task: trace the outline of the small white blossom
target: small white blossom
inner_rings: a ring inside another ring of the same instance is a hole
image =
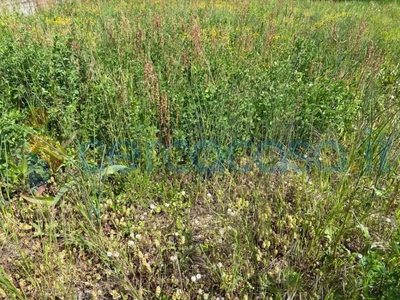
[[[228,209],[227,212],[228,215],[233,216],[235,215],[234,211],[233,211],[230,209]]]
[[[196,277],[197,280],[200,280],[202,276],[201,274],[197,274]]]
[[[392,100],[396,98],[395,95],[391,95],[391,98]]]
[[[171,205],[169,203],[165,203],[165,207],[169,208],[168,207]]]
[[[152,210],[156,209],[156,206],[154,204],[150,204],[150,209]]]
[[[213,196],[209,193],[207,193],[207,197],[210,198]]]
[[[135,244],[135,242],[131,240],[128,241],[128,246],[131,247],[133,247]]]
[[[218,268],[222,268],[222,263],[220,262],[218,262],[217,265]]]
[[[114,252],[113,255],[115,258],[118,258],[120,254],[118,253],[120,252]]]
[[[137,240],[141,240],[141,234],[136,234],[135,237]]]
[[[209,298],[209,295],[205,293],[203,296],[203,299],[206,300]]]
[[[182,196],[185,196],[186,194],[186,192],[184,190],[181,192]]]
[[[174,255],[170,257],[170,260],[174,262],[175,261],[179,260],[178,259],[177,255]]]
[[[201,294],[199,295],[203,294],[203,290],[201,288],[198,290],[198,294]]]
[[[191,280],[192,282],[196,282],[197,279],[195,275],[193,275],[192,277],[191,275]]]
[[[108,257],[112,257],[113,253],[108,251],[106,252],[108,253],[106,253]]]

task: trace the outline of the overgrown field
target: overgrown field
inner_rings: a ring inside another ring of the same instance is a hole
[[[32,16],[0,15],[0,299],[396,299],[400,299],[399,122],[400,100],[400,4],[396,1],[312,1],[306,0],[170,1],[88,0],[68,3],[41,10]]]

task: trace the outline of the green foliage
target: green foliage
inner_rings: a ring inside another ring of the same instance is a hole
[[[339,1],[201,1],[112,1],[74,1],[25,18],[14,16],[0,17],[0,181],[4,235],[9,240],[19,237],[22,247],[31,247],[31,237],[41,237],[32,249],[39,259],[29,254],[12,262],[18,276],[18,288],[0,271],[0,287],[19,298],[20,290],[34,293],[34,298],[65,297],[78,289],[74,272],[91,269],[94,277],[81,281],[108,291],[100,297],[116,298],[120,295],[140,299],[198,299],[207,290],[209,299],[220,297],[236,299],[277,298],[398,298],[398,223],[381,223],[380,217],[393,220],[400,206],[398,195],[399,154],[398,100],[400,96],[399,35],[396,25],[400,17],[397,3]],[[273,141],[288,153],[293,143],[300,145],[297,154],[283,158],[267,147],[255,156],[260,141]],[[218,162],[222,172],[204,172],[192,165],[194,147],[213,144],[220,148],[204,147],[195,158],[206,166]],[[55,282],[66,282],[48,274],[61,274],[73,279],[71,286],[55,287],[60,295],[46,295]],[[269,166],[274,174],[260,174],[248,160]],[[390,246],[380,250],[370,249],[377,241]],[[60,253],[57,270],[53,269],[53,256]],[[0,247],[7,245],[0,230]],[[314,149],[316,145],[329,145],[319,152]],[[205,275],[201,282],[194,277],[198,272]],[[338,156],[338,144],[344,158]]]

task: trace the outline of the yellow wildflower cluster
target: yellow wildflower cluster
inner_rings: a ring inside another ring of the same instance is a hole
[[[54,18],[46,18],[46,22],[51,24],[60,25],[64,25],[69,24],[71,19],[70,18],[56,17]]]

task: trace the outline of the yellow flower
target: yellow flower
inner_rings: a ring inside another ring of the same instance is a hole
[[[46,22],[51,24],[62,25],[68,24],[70,22],[70,18],[54,17],[56,18],[50,19],[51,18],[46,18]]]

